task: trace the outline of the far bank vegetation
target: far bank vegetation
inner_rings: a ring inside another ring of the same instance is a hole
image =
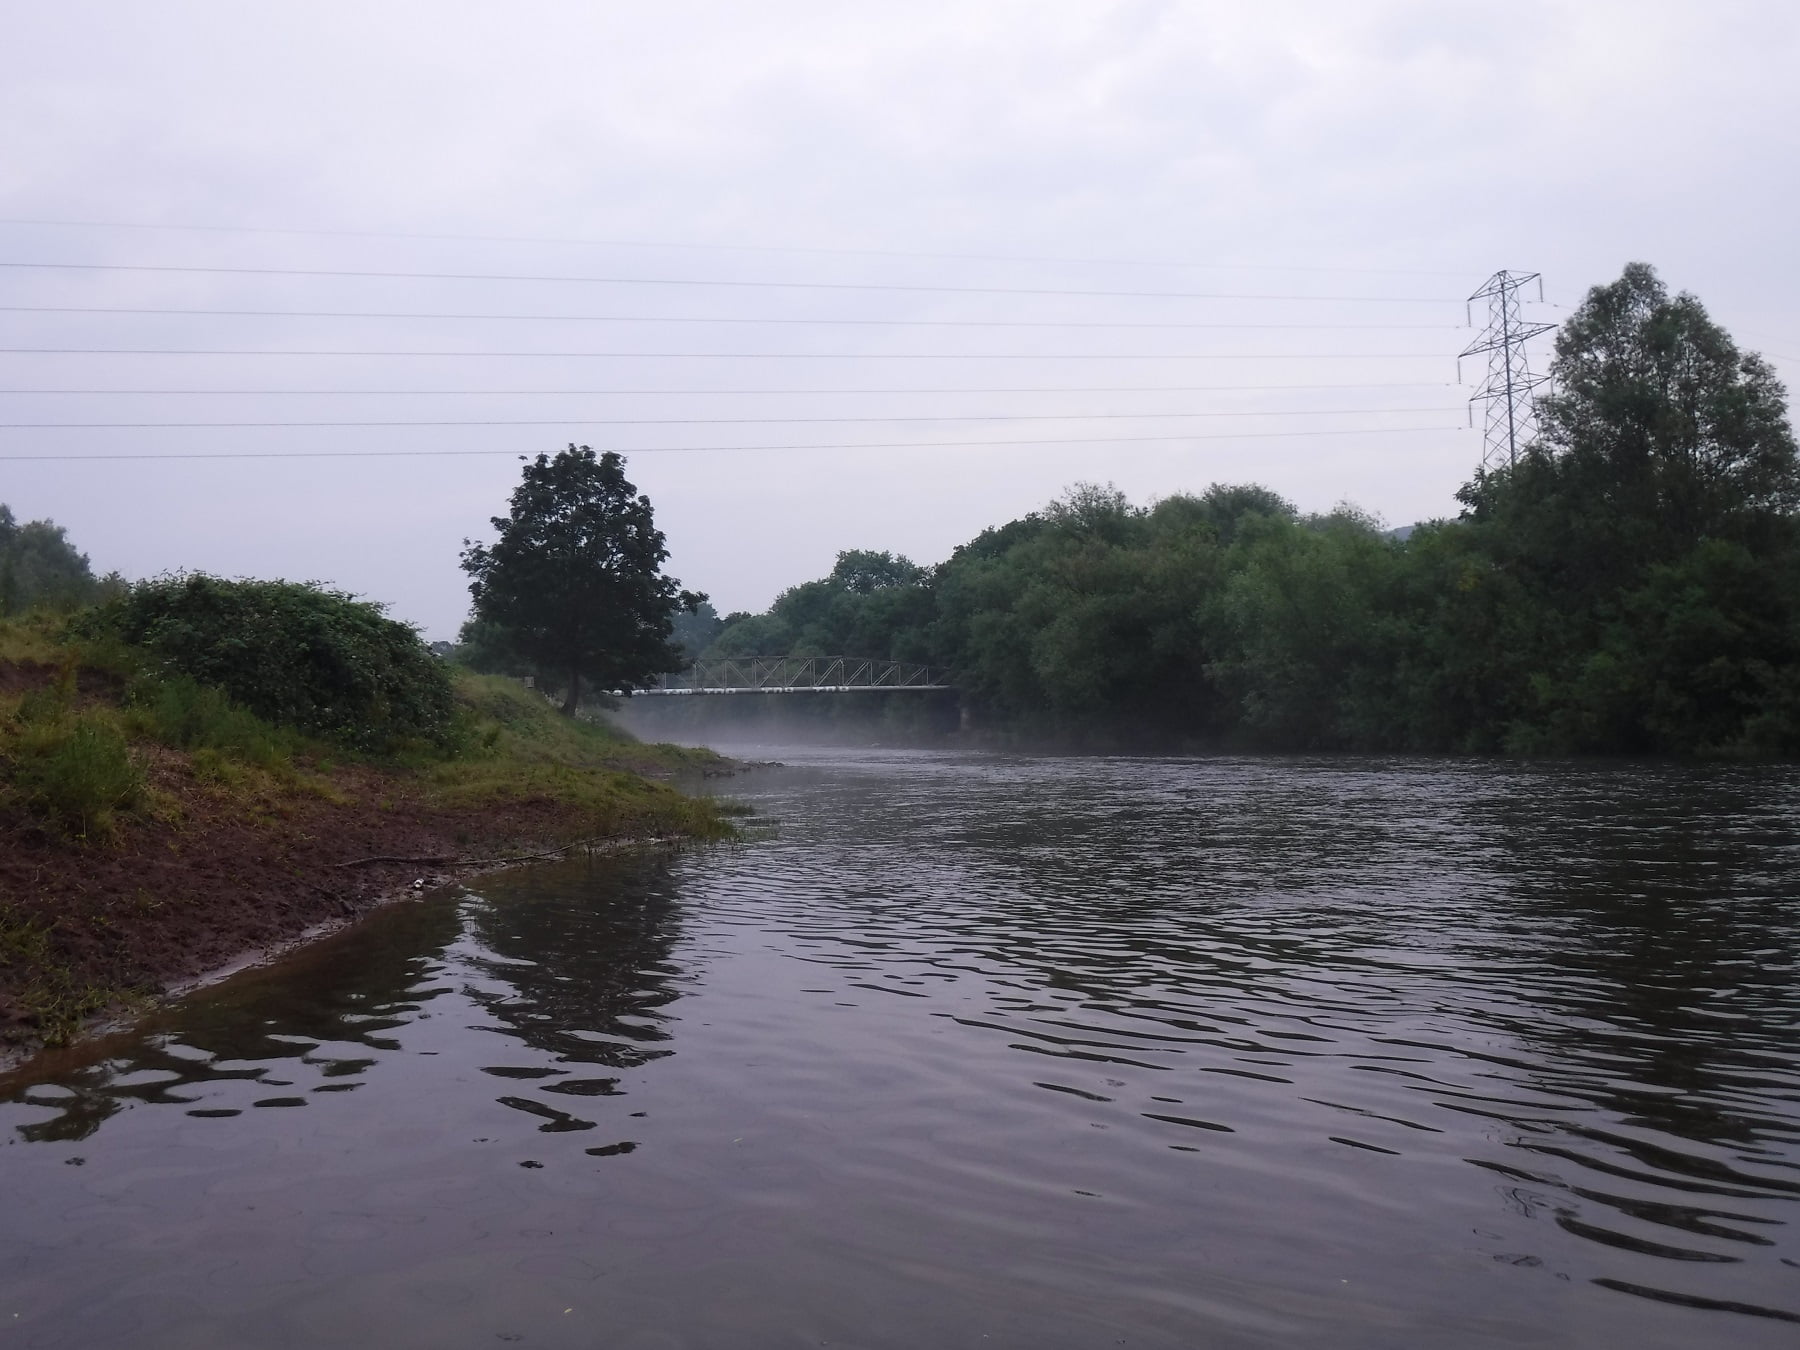
[[[1740,350],[1691,295],[1671,295],[1649,267],[1634,263],[1617,282],[1595,288],[1556,337],[1554,392],[1540,401],[1541,434],[1510,464],[1478,476],[1460,491],[1461,515],[1397,531],[1353,506],[1307,515],[1265,487],[1220,485],[1138,506],[1108,487],[1081,485],[1040,511],[983,532],[932,569],[880,551],[845,552],[829,576],[785,591],[765,614],[731,614],[706,634],[708,655],[863,655],[949,668],[973,726],[998,739],[1070,745],[1248,749],[1796,757],[1800,750],[1800,482],[1785,390],[1763,358]],[[899,723],[928,705],[895,697],[880,706]]]

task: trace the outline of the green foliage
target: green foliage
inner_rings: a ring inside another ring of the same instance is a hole
[[[274,726],[233,701],[221,688],[201,684],[189,677],[180,675],[141,684],[133,701],[134,720],[143,733],[164,744],[217,757],[221,755],[269,769],[289,762],[299,737]]]
[[[702,601],[691,609],[684,608],[676,613],[673,620],[671,637],[678,654],[677,659],[680,666],[689,665],[715,641],[725,624],[710,602]]]
[[[1368,520],[1343,512],[1306,525],[1281,517],[1257,517],[1244,523],[1224,561],[1225,577],[1209,607],[1217,654],[1209,673],[1233,704],[1234,720],[1249,741],[1303,750],[1383,742],[1390,712],[1382,696],[1384,605],[1396,551]]]
[[[572,445],[554,458],[541,454],[525,468],[508,516],[492,518],[499,538],[490,546],[467,543],[461,564],[470,576],[475,620],[491,626],[496,639],[516,655],[568,681],[564,712],[573,715],[586,680],[605,690],[642,688],[660,673],[679,668],[682,658],[670,641],[675,612],[695,609],[706,597],[683,591],[660,571],[668,556],[663,534],[655,528],[650,502],[624,477],[622,457]]]
[[[888,553],[857,550],[840,553],[829,576],[783,591],[765,616],[733,615],[725,620],[708,651],[717,656],[787,653],[806,656],[835,656],[844,654],[900,660],[922,660],[930,645],[927,631],[934,615],[929,574],[908,559]]]
[[[201,574],[184,574],[140,583],[99,610],[86,626],[88,632],[112,636],[150,652],[164,677],[182,677],[223,692],[231,702],[271,724],[323,736],[355,749],[383,752],[411,742],[445,745],[454,732],[454,707],[448,670],[409,626],[387,618],[378,605],[314,585],[281,581],[226,580]],[[193,734],[182,727],[225,726],[227,714],[192,687],[170,685],[174,692],[156,696],[177,736]],[[216,732],[229,738],[250,734],[240,727]]]
[[[73,679],[71,675],[50,688],[30,694],[22,701],[4,745],[12,788],[30,809],[44,815],[77,839],[105,839],[112,833],[114,812],[134,806],[145,790],[142,770],[133,760],[125,737],[108,711],[77,712],[72,706]]]
[[[517,676],[537,675],[539,671],[537,664],[520,653],[517,642],[509,631],[499,624],[489,620],[470,618],[460,628],[457,641],[451,653],[451,659],[478,673]]]
[[[1762,358],[1740,352],[1691,295],[1670,295],[1649,267],[1633,263],[1616,282],[1594,289],[1557,338],[1556,393],[1542,404],[1543,435],[1514,466],[1465,486],[1463,518],[1419,525],[1402,541],[1352,507],[1309,518],[1266,488],[1230,484],[1136,508],[1113,488],[1081,484],[1041,511],[983,533],[934,570],[885,569],[888,555],[844,553],[829,577],[787,590],[765,615],[731,615],[714,654],[900,656],[950,668],[976,726],[1104,743],[1119,740],[1297,750],[1382,749],[1470,752],[1797,755],[1800,751],[1800,475],[1784,390]]]
[[[595,834],[613,830],[656,832],[667,830],[714,836],[723,831],[707,799],[690,799],[636,775],[705,772],[721,763],[713,752],[665,745],[644,745],[608,722],[562,716],[542,695],[506,678],[462,673],[456,680],[456,694],[465,717],[462,753],[427,766],[425,772],[437,799],[457,806],[546,796],[585,807],[596,822]]]
[[[87,557],[68,543],[65,530],[47,519],[19,524],[8,506],[0,502],[0,618],[40,608],[67,612],[100,598],[104,588],[117,587],[116,577],[100,581],[93,576]]]

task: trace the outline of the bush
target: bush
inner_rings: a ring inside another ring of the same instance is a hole
[[[112,723],[90,715],[67,719],[35,721],[23,727],[14,745],[14,778],[28,805],[62,823],[71,833],[81,837],[110,835],[113,811],[134,805],[144,791],[143,773],[132,760],[125,738]]]
[[[202,574],[182,574],[140,583],[99,610],[87,626],[97,634],[109,633],[152,652],[166,677],[182,676],[222,690],[233,701],[267,722],[325,736],[357,749],[384,751],[409,742],[449,743],[456,725],[450,675],[410,626],[385,617],[380,606],[314,585],[281,581],[227,580]],[[185,692],[186,708],[170,708],[173,719],[197,725],[219,720],[219,710],[202,708]]]

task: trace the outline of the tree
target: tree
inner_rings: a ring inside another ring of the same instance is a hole
[[[19,524],[8,506],[0,502],[0,617],[40,606],[69,609],[91,602],[99,592],[99,584],[91,572],[87,557],[70,545],[63,528],[46,519]]]
[[[703,654],[718,636],[725,623],[710,603],[703,601],[691,610],[685,610],[674,617],[672,639],[680,654],[680,660],[683,667],[690,665]]]
[[[1683,546],[1728,532],[1746,515],[1787,512],[1800,504],[1800,472],[1787,416],[1786,391],[1761,355],[1742,353],[1691,293],[1671,297],[1650,266],[1635,262],[1611,285],[1594,288],[1558,336],[1553,370],[1560,392],[1544,401],[1545,442],[1571,459],[1591,461],[1628,494],[1662,516]]]
[[[1541,436],[1513,467],[1481,477],[1461,492],[1478,548],[1510,596],[1504,659],[1519,664],[1527,696],[1507,720],[1503,744],[1525,751],[1718,751],[1787,743],[1786,714],[1764,716],[1800,673],[1800,607],[1790,597],[1796,548],[1800,546],[1800,467],[1781,383],[1761,356],[1742,352],[1691,294],[1671,295],[1650,266],[1634,262],[1616,282],[1593,288],[1558,335],[1553,371],[1558,392],[1540,402]]]
[[[504,631],[523,657],[569,678],[563,713],[573,716],[586,678],[604,689],[634,689],[679,666],[682,657],[670,640],[676,611],[695,611],[707,597],[683,590],[660,570],[668,555],[663,534],[655,528],[650,502],[624,477],[622,457],[573,445],[553,458],[542,454],[527,465],[511,498],[511,515],[491,519],[499,537],[490,547],[466,541],[460,564],[470,576],[474,618]]]
[[[867,595],[879,590],[918,585],[924,580],[925,570],[903,556],[868,550],[850,550],[840,552],[828,580],[857,595]]]
[[[1629,583],[1643,567],[1680,559],[1703,538],[1730,538],[1754,547],[1768,544],[1800,503],[1800,463],[1787,419],[1786,390],[1762,356],[1740,351],[1692,294],[1671,295],[1650,266],[1633,262],[1616,282],[1593,288],[1558,335],[1552,372],[1558,392],[1539,401],[1542,436],[1514,468],[1483,477],[1461,494],[1477,519],[1494,519],[1534,557],[1555,560],[1578,591]]]

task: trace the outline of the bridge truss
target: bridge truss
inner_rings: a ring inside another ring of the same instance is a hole
[[[945,671],[920,664],[853,657],[748,657],[705,660],[678,674],[663,676],[656,687],[636,691],[636,697],[662,695],[832,693],[883,690],[951,690]]]

